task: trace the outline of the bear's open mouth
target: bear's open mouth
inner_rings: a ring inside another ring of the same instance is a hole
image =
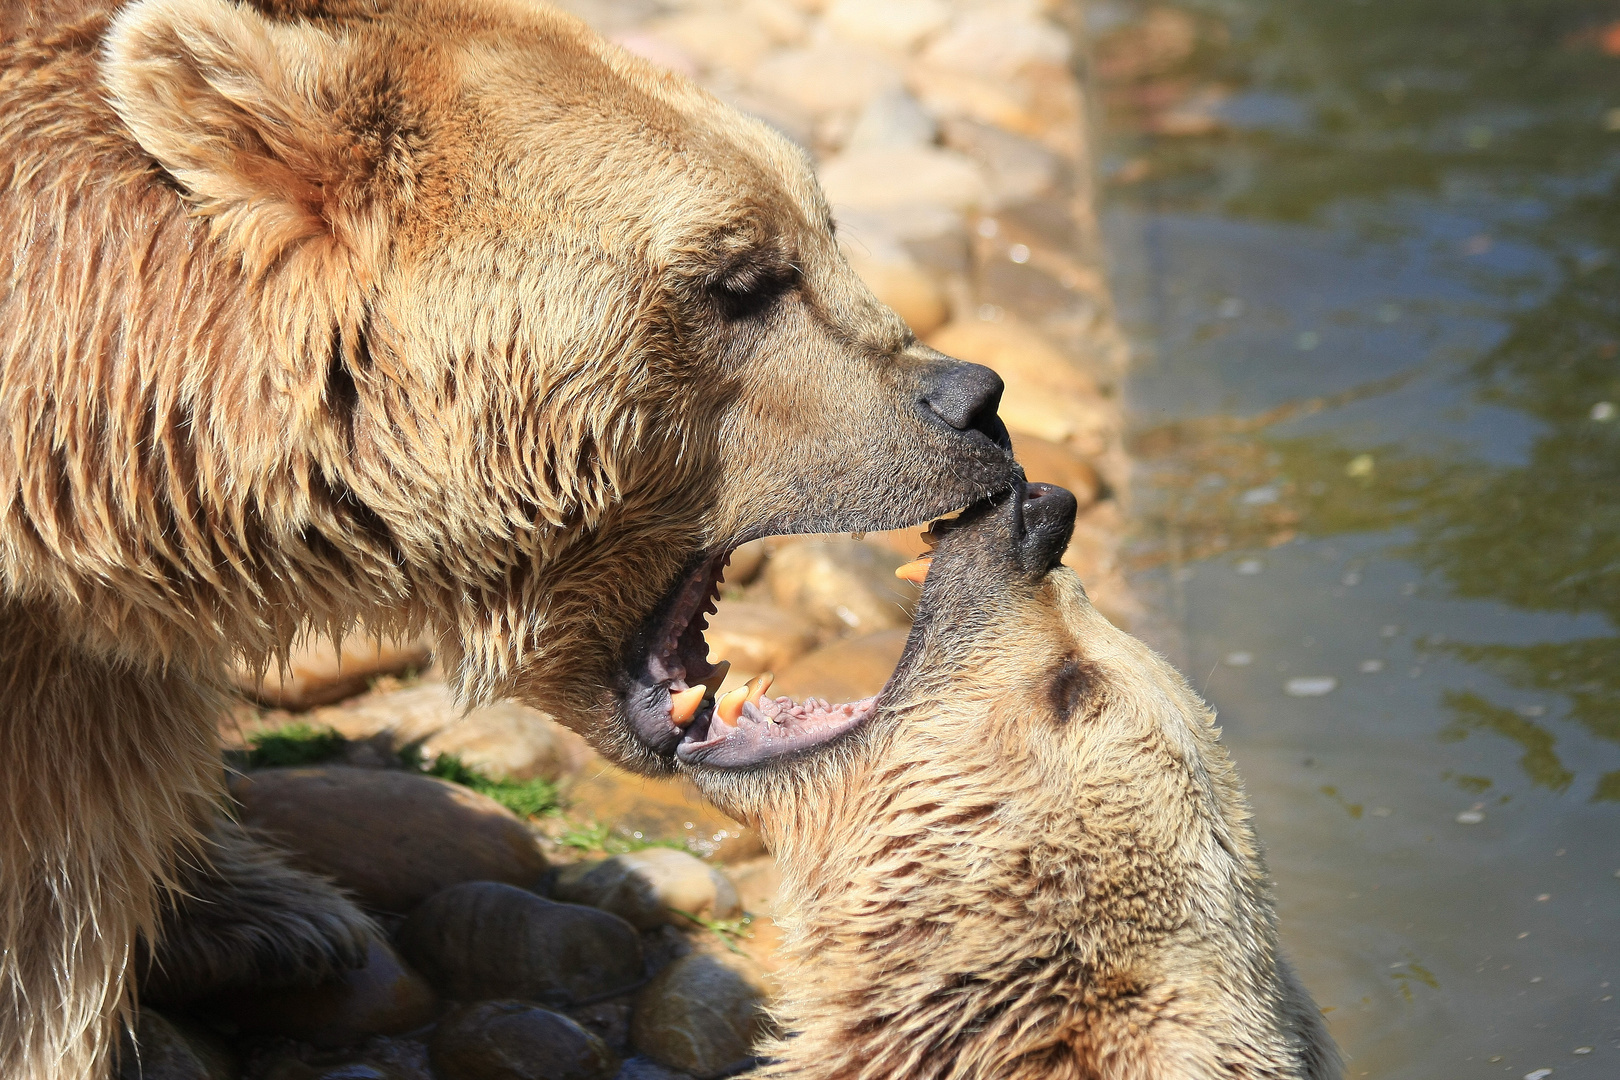
[[[856,701],[835,704],[818,698],[768,697],[771,675],[761,675],[724,694],[719,692],[731,665],[710,663],[705,636],[708,616],[715,613],[729,550],[701,555],[660,606],[640,643],[643,659],[621,699],[623,711],[642,743],[657,754],[687,763],[729,768],[752,765],[820,745],[858,726],[873,713],[880,694]]]

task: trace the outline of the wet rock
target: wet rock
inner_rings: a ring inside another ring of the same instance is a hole
[[[235,1055],[223,1039],[188,1022],[172,1020],[150,1009],[142,1009],[136,1018],[134,1040],[124,1034],[119,1056],[117,1080],[234,1080],[240,1070]]]
[[[887,246],[866,247],[847,244],[844,251],[851,266],[880,301],[894,310],[917,335],[928,334],[944,322],[948,313],[944,292],[937,281],[902,252]]]
[[[828,629],[866,632],[908,625],[916,600],[916,588],[894,578],[894,570],[906,561],[882,548],[853,541],[805,541],[784,546],[774,554],[764,575],[773,599],[780,607],[795,608]]]
[[[628,1059],[624,1062],[614,1080],[692,1080],[689,1074],[679,1072],[669,1068],[649,1058],[639,1056]]]
[[[715,614],[710,617],[705,637],[709,644],[711,661],[729,661],[738,674],[780,670],[815,646],[818,635],[817,627],[796,612],[774,606],[744,601],[722,601]]]
[[[322,1048],[349,1045],[372,1035],[401,1033],[429,1023],[439,1012],[439,1000],[423,977],[407,967],[388,945],[375,941],[370,948],[365,966],[316,987],[270,988],[231,993],[214,1003],[218,1015],[245,1033],[284,1036]]]
[[[400,948],[446,997],[469,1002],[494,997],[515,997],[565,1007],[633,986],[644,974],[641,942],[633,927],[617,916],[590,907],[552,902],[517,887],[493,882],[471,882],[440,891],[417,908],[398,931]]]
[[[797,49],[781,50],[764,59],[753,71],[750,81],[756,90],[780,97],[814,115],[843,111],[853,112],[880,93],[899,88],[903,82],[900,71],[879,55],[856,46],[834,41]]]
[[[730,919],[741,913],[737,891],[724,873],[687,853],[669,848],[651,848],[590,863],[581,863],[561,869],[552,890],[559,899],[593,906],[617,915],[643,931],[666,923],[688,930],[696,925],[690,916],[706,919]]]
[[[814,144],[816,124],[813,116],[795,103],[762,89],[745,87],[733,88],[725,86],[714,86],[714,92],[726,103],[767,123],[791,141],[809,150]]]
[[[834,703],[858,700],[878,693],[899,662],[909,631],[903,627],[836,642],[805,656],[779,674],[770,692],[800,699],[810,696],[820,697]]]
[[[908,87],[932,114],[944,121],[952,119],[969,119],[1034,138],[1049,136],[1051,126],[1038,107],[1042,103],[1025,80],[1013,81],[991,77],[976,76],[952,69],[933,66],[919,62],[912,66],[908,79]]]
[[[260,770],[236,780],[231,787],[245,825],[265,831],[288,851],[299,866],[330,877],[372,911],[405,914],[442,888],[464,881],[491,880],[531,887],[541,879],[549,866],[525,823],[495,801],[458,785],[408,772],[327,767],[323,768]]]
[[[938,133],[937,123],[913,96],[904,90],[894,90],[879,95],[867,104],[861,113],[844,147],[847,151],[900,146],[925,146],[933,143]]]
[[[766,541],[762,539],[745,543],[734,550],[725,569],[723,578],[725,585],[736,586],[745,586],[755,579],[762,568],[768,552]]]
[[[309,641],[293,653],[284,672],[273,666],[260,681],[256,673],[239,670],[234,677],[239,688],[252,698],[274,708],[303,710],[348,698],[365,691],[372,680],[383,674],[398,674],[427,667],[431,660],[431,649],[425,641],[349,635],[336,647],[329,641]]]
[[[337,707],[317,709],[309,718],[311,723],[333,729],[351,740],[366,740],[387,734],[396,749],[425,739],[453,724],[463,712],[443,682],[425,682],[410,687],[366,695]]]
[[[614,1075],[616,1062],[602,1041],[565,1016],[523,1001],[489,1001],[461,1008],[439,1025],[429,1045],[433,1067],[444,1080],[607,1080]]]
[[[751,70],[772,48],[773,42],[763,29],[752,21],[723,10],[699,10],[687,12],[655,23],[649,28],[656,35],[672,42],[707,69],[740,72]]]
[[[931,66],[999,80],[1011,80],[1033,64],[1060,66],[1069,62],[1070,40],[1060,28],[1043,20],[1022,17],[1020,13],[988,6],[962,14],[941,34],[928,44],[923,53],[923,61]]]
[[[744,0],[742,10],[778,45],[794,45],[803,40],[809,28],[809,21],[803,11],[787,0]]]
[[[376,1038],[368,1041],[362,1048],[362,1061],[378,1069],[390,1080],[438,1080],[433,1076],[427,1047],[424,1043],[405,1039]]]
[[[775,975],[781,964],[778,953],[783,937],[782,930],[775,920],[782,877],[774,859],[768,855],[728,868],[728,874],[734,883],[744,910],[754,916],[746,931],[735,943],[741,950],[756,961],[767,975]]]
[[[699,62],[676,43],[662,36],[644,31],[629,31],[612,35],[612,40],[629,52],[665,69],[693,78],[699,76]]]
[[[994,205],[1003,206],[1025,202],[1048,192],[1057,181],[1061,165],[1059,157],[1048,148],[1035,141],[980,122],[954,118],[943,125],[944,142],[949,147],[967,155],[978,163],[986,176]]]
[[[1006,386],[999,413],[1009,429],[1057,443],[1073,441],[1109,423],[1114,410],[1107,406],[1094,383],[1035,329],[1009,318],[1003,321],[955,320],[931,334],[927,343],[948,355],[993,367],[1004,379]]]
[[[870,211],[898,210],[920,202],[956,211],[965,211],[985,203],[989,192],[977,163],[956,151],[929,146],[902,146],[845,151],[825,163],[818,172],[827,198],[834,207]]]
[[[629,1027],[632,1013],[630,1001],[620,999],[566,1009],[566,1014],[583,1028],[595,1035],[616,1055],[621,1057],[629,1051]]]
[[[310,718],[312,723],[333,728],[348,739],[378,747],[387,754],[418,744],[429,758],[442,753],[457,753],[466,763],[494,775],[522,779],[537,777],[552,779],[572,774],[589,765],[596,757],[582,738],[541,712],[509,701],[466,711],[443,682],[428,682],[398,690],[368,695],[343,706],[317,710]]]
[[[1156,7],[1148,10],[1142,18],[1131,20],[1096,39],[1094,57],[1097,77],[1104,82],[1122,83],[1169,74],[1188,59],[1197,47],[1199,35],[1197,23],[1190,14],[1170,7]]]
[[[566,790],[571,813],[579,817],[613,824],[617,832],[627,837],[649,841],[671,840],[684,844],[692,853],[725,863],[758,856],[765,850],[756,833],[718,812],[687,781],[678,778],[655,779],[633,774],[606,764],[576,779]]]
[[[298,1046],[279,1057],[256,1061],[249,1069],[245,1080],[439,1080],[432,1071],[426,1046],[413,1040],[373,1037],[354,1050],[343,1052],[314,1051]]]
[[[577,774],[600,760],[582,736],[562,726],[546,714],[514,703],[502,703],[474,710],[423,742],[421,751],[426,759],[452,753],[469,766],[492,777],[521,780],[535,778],[556,779]]]
[[[824,13],[826,24],[839,36],[863,44],[895,51],[908,51],[926,37],[944,28],[949,18],[949,8],[940,0],[835,0]]]
[[[765,1000],[767,991],[761,974],[753,962],[736,954],[694,952],[674,962],[651,981],[637,996],[632,1027],[632,1042],[637,1050],[659,1062],[702,1079],[716,1076],[749,1056],[756,1041],[766,1032]]]
[[[1082,456],[1069,447],[1021,433],[1013,436],[1014,455],[1024,467],[1029,480],[1056,484],[1071,491],[1082,509],[1096,501],[1103,491],[1103,482],[1095,467]]]
[[[732,881],[744,911],[756,914],[770,914],[775,911],[776,900],[781,888],[781,874],[774,858],[768,855],[742,863],[730,868],[728,875]]]

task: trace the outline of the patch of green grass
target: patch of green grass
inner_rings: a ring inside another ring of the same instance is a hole
[[[588,824],[573,823],[557,837],[557,842],[563,846],[586,852],[600,852],[610,855],[624,854],[655,847],[664,847],[686,851],[686,846],[678,841],[660,840],[649,840],[627,836],[608,825],[593,822]]]
[[[347,740],[331,727],[318,727],[302,722],[295,722],[278,728],[256,731],[248,736],[247,766],[251,768],[290,767],[318,764],[336,758],[343,750]]]
[[[675,913],[689,920],[698,926],[718,936],[729,950],[741,955],[746,955],[737,943],[742,938],[751,936],[749,930],[754,918],[751,914],[746,913],[734,919],[718,920],[706,918],[677,908],[669,908]]]
[[[442,754],[428,764],[423,765],[418,754],[413,761],[406,759],[427,774],[465,786],[495,800],[523,818],[555,813],[561,809],[557,787],[554,783],[543,779],[517,780],[495,780],[463,762],[456,754]]]

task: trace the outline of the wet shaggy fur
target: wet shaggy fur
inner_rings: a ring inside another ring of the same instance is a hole
[[[103,1073],[141,938],[153,942],[165,892],[233,908],[200,920],[193,943],[155,961],[173,984],[341,963],[367,927],[353,909],[290,919],[283,899],[319,889],[309,880],[269,894],[236,874],[285,876],[226,839],[204,842],[221,784],[213,732],[230,663],[272,664],[304,630],[429,630],[466,700],[512,695],[554,713],[631,767],[669,769],[619,718],[614,690],[626,646],[683,570],[713,550],[773,532],[898,527],[967,503],[1011,481],[1003,448],[931,420],[917,404],[949,360],[920,346],[844,265],[804,154],[765,127],[605,43],[572,18],[521,0],[140,0],[126,5],[0,2],[0,742],[0,1075],[9,1080],[79,1080]],[[226,851],[215,874],[183,869]],[[246,932],[257,904],[268,934]]]
[[[934,562],[901,675],[868,728],[823,751],[747,773],[695,769],[695,780],[715,801],[762,830],[784,874],[779,904],[786,913],[778,1020],[786,1035],[761,1050],[773,1060],[758,1076],[816,1080],[1322,1080],[1339,1076],[1337,1057],[1315,1006],[1279,953],[1269,886],[1239,781],[1206,708],[1175,670],[1095,612],[1072,570],[1029,575],[1011,558],[1004,514],[968,536],[947,536]]]

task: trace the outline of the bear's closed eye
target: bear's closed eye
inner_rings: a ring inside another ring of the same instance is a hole
[[[714,283],[711,292],[726,317],[733,319],[749,318],[765,312],[782,296],[798,284],[799,274],[797,268],[786,264],[765,263],[746,263],[731,271]]]
[[[1048,690],[1050,703],[1058,723],[1064,723],[1091,710],[1095,688],[1099,685],[1099,671],[1095,665],[1076,657],[1071,657],[1059,666],[1049,679]]]

